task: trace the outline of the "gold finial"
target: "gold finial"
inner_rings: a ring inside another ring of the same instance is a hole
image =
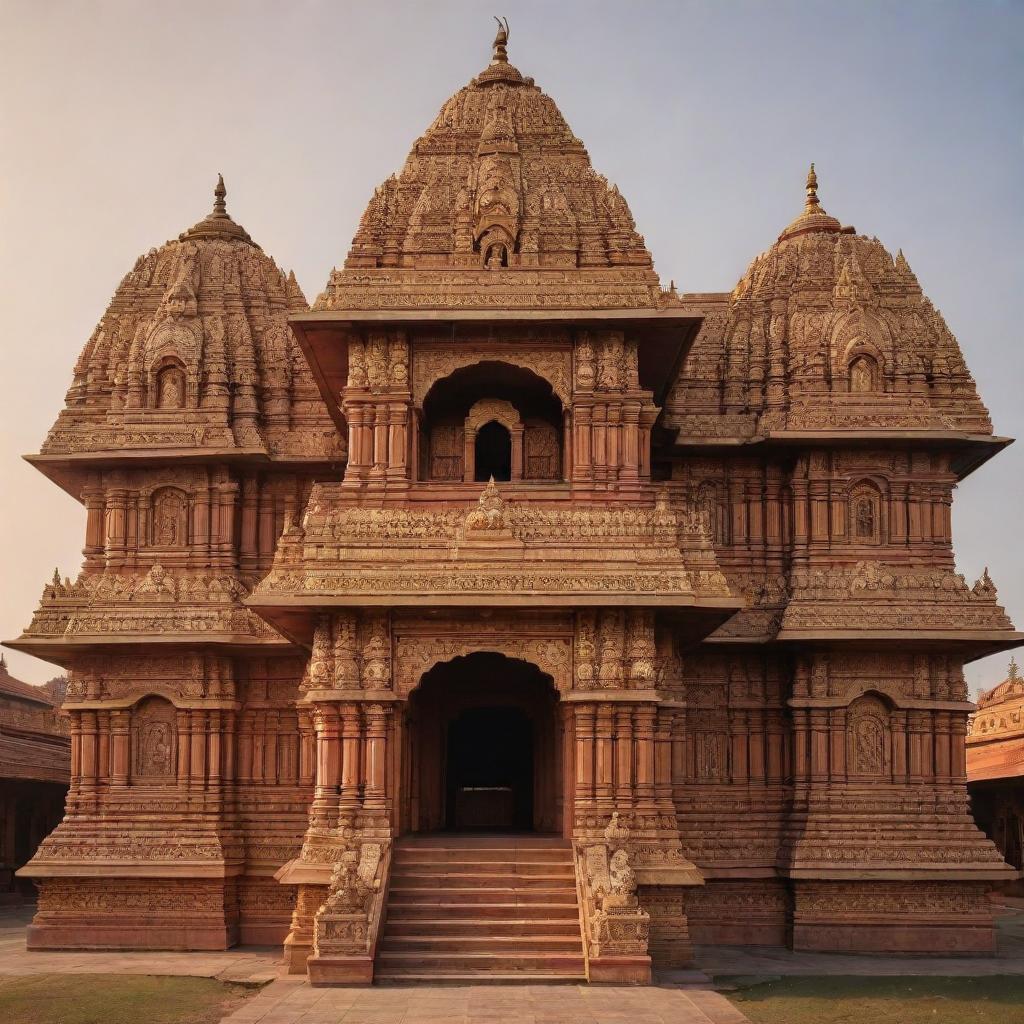
[[[805,206],[808,211],[820,205],[817,194],[817,189],[818,183],[814,164],[812,161],[806,180],[806,199]]]
[[[498,24],[498,30],[494,39],[492,63],[508,63],[507,51],[506,48],[509,35],[509,27],[507,18],[500,18],[494,15],[494,19]]]
[[[214,191],[215,199],[214,208],[213,212],[215,216],[227,216],[225,197],[226,199],[226,189],[222,174],[218,174],[218,181]]]

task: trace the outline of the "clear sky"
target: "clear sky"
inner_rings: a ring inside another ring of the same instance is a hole
[[[217,172],[225,173],[229,210],[282,266],[293,269],[311,300],[343,257],[373,187],[395,170],[447,97],[487,65],[496,13],[510,19],[509,58],[553,97],[601,171],[624,192],[663,278],[685,291],[728,290],[801,207],[807,164],[816,161],[823,205],[831,214],[904,254],[958,338],[1001,435],[1024,435],[1022,321],[1024,294],[1024,3],[1006,0],[861,2],[506,2],[356,2],[352,0],[149,0],[0,0],[0,330],[0,580],[0,638],[13,638],[24,627],[53,568],[75,577],[85,534],[82,508],[18,457],[38,448],[62,402],[73,364],[121,277],[139,256],[208,213]],[[962,483],[953,508],[958,568],[972,581],[987,564],[1016,625],[1024,627],[1024,439]],[[10,669],[24,680],[43,681],[57,671],[43,662],[8,651]],[[1002,680],[1007,657],[1001,655],[970,668],[974,686]]]

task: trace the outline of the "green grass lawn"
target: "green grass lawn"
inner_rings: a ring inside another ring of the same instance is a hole
[[[746,986],[742,981],[720,977],[714,980],[724,985],[739,983],[741,989],[723,993],[755,1024],[926,1024],[1024,1024],[1024,977],[1008,976],[982,977],[842,977],[789,977]]]
[[[208,978],[132,975],[47,974],[41,975],[0,977],[0,1020],[6,1024],[215,1024],[258,990],[258,986],[227,983]]]

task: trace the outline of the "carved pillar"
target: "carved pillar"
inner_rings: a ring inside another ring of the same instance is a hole
[[[634,741],[632,715],[632,707],[621,704],[615,707],[615,798],[615,806],[623,811],[634,803],[633,780]]]
[[[519,481],[523,479],[524,473],[524,426],[520,424],[511,429],[510,433],[511,439],[511,481]]]
[[[892,769],[894,782],[907,784],[908,778],[907,711],[896,710],[891,713],[892,739]]]
[[[386,790],[387,739],[388,723],[391,712],[391,707],[378,704],[370,704],[365,708],[366,730],[366,778],[364,808],[369,816],[383,815],[387,809]]]
[[[333,707],[317,706],[313,717],[316,730],[317,750],[316,782],[310,816],[311,827],[323,829],[334,825],[334,812],[337,806],[337,791],[341,758],[338,713]]]
[[[614,710],[609,703],[603,702],[597,705],[595,730],[596,750],[596,771],[595,800],[598,805],[610,810],[613,803],[613,731],[612,726]]]
[[[573,474],[572,479],[579,481],[585,481],[592,478],[591,416],[591,407],[575,405],[572,410],[572,417],[574,429],[573,462]]]
[[[599,404],[592,408],[593,425],[592,430],[592,442],[593,480],[601,482],[606,481],[608,477],[607,456],[607,404]]]
[[[243,480],[241,506],[240,552],[239,566],[243,571],[256,569],[258,565],[258,511],[259,491],[258,482],[255,476],[248,476]]]
[[[187,789],[190,775],[190,756],[191,750],[189,720],[190,712],[185,709],[176,709],[175,715],[178,744],[177,777],[177,783],[180,789]]]
[[[316,776],[316,735],[311,716],[307,709],[300,708],[297,715],[300,740],[299,753],[299,785],[308,786],[314,783]]]
[[[340,812],[339,820],[353,821],[358,811],[360,803],[359,794],[362,772],[361,766],[364,730],[364,724],[360,706],[355,703],[348,703],[340,706],[341,722],[341,750],[340,783],[338,806]]]
[[[622,453],[620,479],[627,481],[633,481],[639,479],[640,461],[640,433],[639,428],[640,406],[637,402],[628,402],[623,404],[621,429],[622,441]]]
[[[819,709],[812,709],[809,714],[811,734],[811,781],[816,782],[825,782],[828,778],[828,725],[827,712]]]
[[[408,446],[409,424],[408,405],[403,402],[390,403],[389,410],[388,467],[387,476],[390,481],[405,481],[408,477]]]
[[[621,412],[621,404],[617,403],[609,403],[606,407],[605,450],[606,480],[613,481],[619,479],[621,459],[621,428],[620,424]]]
[[[475,478],[475,449],[476,431],[467,426],[464,433],[464,453],[463,458],[464,474],[463,478],[465,483],[472,483]]]
[[[595,710],[593,704],[581,703],[575,706],[576,778],[576,796],[577,806],[585,813],[592,806],[594,798],[594,738]]]
[[[115,569],[122,567],[125,563],[127,536],[127,527],[126,520],[128,493],[126,488],[111,488],[107,491],[106,510],[106,558],[108,567]]]
[[[129,747],[130,713],[125,710],[115,710],[110,713],[111,731],[111,759],[110,782],[112,787],[121,788],[128,786],[129,776]]]
[[[656,707],[652,704],[641,704],[634,712],[634,726],[636,741],[636,789],[637,805],[646,813],[653,812],[654,796],[655,757],[654,742]]]

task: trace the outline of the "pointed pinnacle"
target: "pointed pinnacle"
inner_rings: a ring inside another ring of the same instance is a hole
[[[226,199],[226,189],[222,174],[218,174],[218,181],[214,191],[215,198],[214,207],[214,215],[221,216],[227,216],[225,197]]]
[[[806,180],[806,200],[805,204],[806,208],[810,209],[819,205],[817,193],[818,183],[814,164],[812,161]]]

